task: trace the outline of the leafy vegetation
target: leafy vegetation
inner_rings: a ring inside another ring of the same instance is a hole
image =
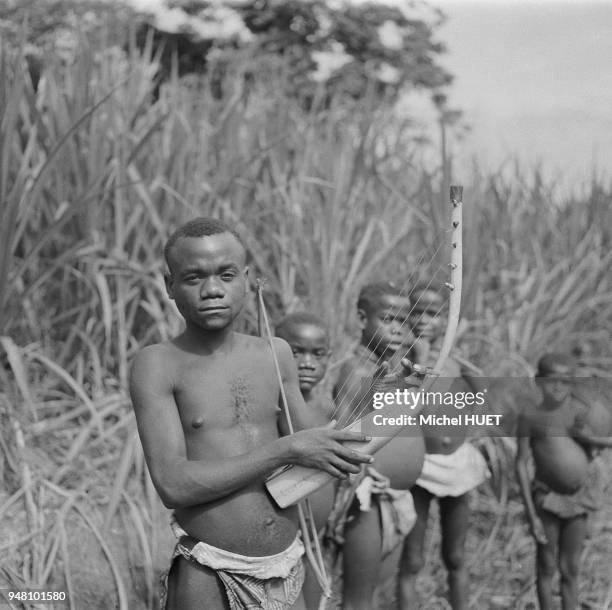
[[[0,59],[0,282],[0,519],[7,525],[0,536],[0,579],[13,586],[67,588],[74,607],[153,607],[156,572],[164,565],[169,544],[162,511],[145,468],[125,387],[130,359],[143,346],[176,334],[181,322],[163,290],[161,249],[168,234],[179,223],[196,215],[216,215],[236,224],[247,242],[255,276],[267,277],[266,299],[274,317],[301,306],[314,310],[331,322],[335,360],[340,360],[355,336],[351,312],[361,283],[376,276],[415,280],[420,275],[442,274],[448,203],[443,172],[427,172],[421,167],[412,123],[389,109],[373,110],[368,99],[348,107],[340,94],[306,111],[286,87],[291,72],[262,66],[253,79],[245,81],[239,53],[225,68],[225,85],[219,95],[210,84],[215,75],[184,83],[176,71],[159,87],[157,57],[151,35],[144,46],[110,47],[95,39],[81,41],[72,63],[51,59],[34,85],[22,54],[2,52]],[[589,365],[609,371],[612,318],[610,186],[594,180],[582,194],[563,199],[535,171],[525,174],[518,171],[462,177],[467,215],[464,315],[460,340],[469,357],[489,375],[530,372],[534,357],[545,349],[567,349],[590,342]],[[488,607],[483,599],[530,599],[530,538],[515,522],[519,511],[509,474],[512,441],[485,444],[504,480],[501,506],[489,489],[478,496],[483,525],[473,532],[473,572],[512,574],[513,579],[482,578],[474,595],[474,607]],[[595,608],[611,598],[603,583],[611,531],[603,529],[589,549],[604,556],[600,566],[592,564],[585,587]],[[439,598],[437,564],[432,561],[423,579],[424,593],[433,602]],[[255,330],[254,298],[243,316],[244,329]]]

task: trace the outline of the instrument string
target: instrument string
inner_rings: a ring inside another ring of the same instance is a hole
[[[419,318],[415,321],[409,318],[418,305],[424,293],[430,288],[444,264],[438,264],[438,267],[434,273],[430,274],[430,278],[428,282],[424,287],[420,287],[421,292],[407,313],[404,312],[402,321],[398,330],[399,335],[406,325],[410,323],[417,326],[424,316],[425,311],[421,312]],[[343,381],[339,389],[336,390],[336,396],[341,397],[336,403],[332,415],[332,419],[338,416],[347,407],[352,405],[361,392],[360,386],[354,391],[352,396],[343,393],[351,377],[349,374]],[[375,354],[382,340],[381,336],[372,348],[372,340],[369,341],[364,350],[368,350]],[[421,336],[419,334],[408,348],[400,348],[406,355],[412,350]],[[368,355],[362,351],[359,355],[357,366],[364,364],[368,359]],[[435,260],[437,254],[442,246],[442,240],[439,240],[437,249],[432,256],[431,261]],[[398,310],[391,321],[395,321],[402,312]],[[445,305],[445,300],[436,313],[436,318]],[[405,296],[410,296],[414,290],[413,287],[410,292]],[[443,290],[441,287],[435,292],[439,293]],[[405,281],[404,286],[409,285]],[[353,408],[358,408],[358,405]],[[403,287],[400,294],[404,289]]]

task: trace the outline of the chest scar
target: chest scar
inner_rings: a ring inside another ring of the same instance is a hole
[[[253,406],[253,397],[251,389],[244,378],[240,377],[236,377],[231,383],[230,390],[233,402],[235,413],[235,422],[242,427],[252,422],[254,413]]]

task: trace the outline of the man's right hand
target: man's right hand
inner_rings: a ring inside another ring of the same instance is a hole
[[[287,462],[322,470],[338,478],[345,479],[350,474],[357,474],[361,469],[361,464],[369,464],[373,462],[373,456],[345,447],[342,443],[347,441],[367,443],[371,438],[362,433],[343,430],[338,430],[334,428],[336,421],[331,421],[327,426],[303,430],[283,438],[287,444]]]

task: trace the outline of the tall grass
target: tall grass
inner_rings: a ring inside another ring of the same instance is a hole
[[[245,82],[241,62],[230,66],[222,99],[214,97],[207,81],[187,84],[174,77],[158,88],[154,50],[92,48],[84,42],[72,66],[51,60],[35,89],[20,55],[0,54],[0,343],[2,347],[0,426],[0,520],[11,525],[0,536],[0,577],[14,587],[67,587],[79,608],[79,589],[124,607],[153,606],[161,511],[143,461],[126,390],[129,360],[144,344],[164,340],[179,331],[180,320],[164,293],[162,247],[168,233],[194,215],[217,215],[235,223],[248,244],[253,274],[267,278],[266,299],[276,318],[289,309],[310,308],[330,322],[336,361],[342,359],[354,335],[352,318],[357,291],[366,280],[387,275],[399,281],[437,272],[446,254],[438,248],[445,235],[446,194],[440,192],[441,175],[424,172],[415,161],[417,147],[409,121],[363,104],[348,111],[340,99],[308,111],[283,94],[282,74],[266,73]],[[469,356],[489,373],[525,371],[542,350],[591,340],[593,364],[604,368],[610,364],[607,346],[612,328],[610,187],[594,182],[588,195],[572,201],[557,200],[538,176],[476,176],[464,178],[467,223],[463,342]],[[86,581],[73,541],[79,535],[106,576]],[[255,329],[254,299],[242,320],[246,330]]]

